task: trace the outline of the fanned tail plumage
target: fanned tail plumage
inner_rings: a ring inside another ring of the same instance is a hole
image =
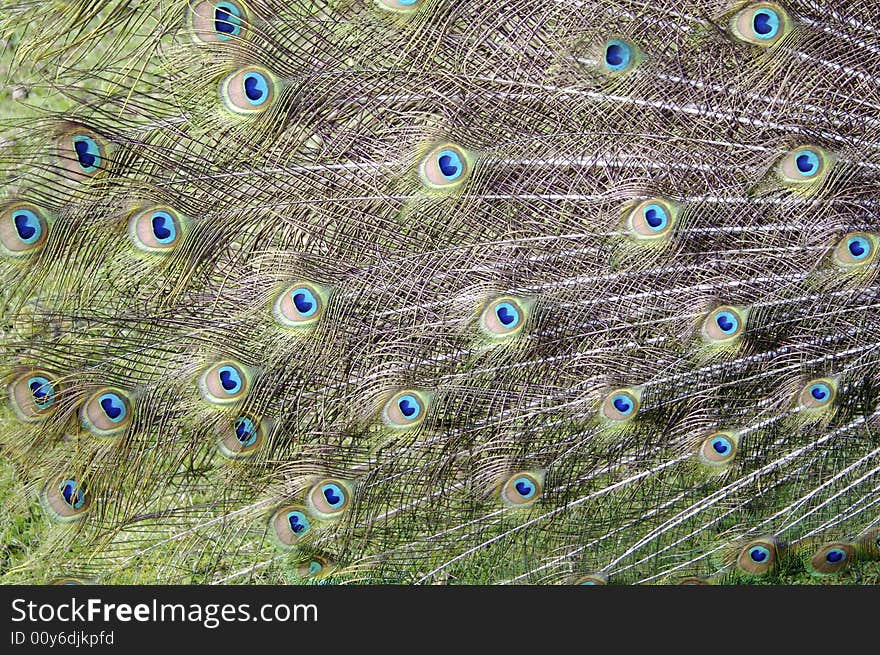
[[[7,4],[3,23],[12,68],[30,76],[31,96],[6,122],[0,224],[1,358],[7,393],[0,424],[6,525],[0,575],[5,582],[195,583],[281,582],[519,584],[878,582],[880,540],[880,262],[880,11],[872,0],[757,2],[346,0],[104,1]]]

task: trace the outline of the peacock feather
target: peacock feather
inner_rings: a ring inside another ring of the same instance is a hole
[[[582,0],[71,0],[7,1],[1,7],[6,92],[0,165],[0,356],[6,401],[0,409],[3,582],[584,584],[685,583],[877,583],[880,572],[880,8],[874,0]]]

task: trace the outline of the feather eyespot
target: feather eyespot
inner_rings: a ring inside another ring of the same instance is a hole
[[[69,174],[71,178],[78,180],[96,175],[106,168],[107,142],[95,132],[82,126],[72,125],[60,138],[57,145],[58,160],[63,170]]]
[[[251,114],[265,111],[271,105],[275,95],[275,88],[276,84],[272,75],[265,69],[251,66],[242,69],[226,77],[221,84],[221,96],[227,108],[231,111],[238,114]]]
[[[656,240],[667,239],[671,234],[678,216],[678,208],[667,201],[659,199],[651,199],[641,202],[627,213],[627,226],[632,237],[637,240]]]
[[[766,47],[771,47],[780,41],[791,29],[791,21],[784,9],[774,2],[759,2],[741,10],[730,19],[729,27],[733,35],[740,40],[755,45]]]
[[[250,371],[246,367],[231,361],[223,361],[206,368],[198,380],[198,386],[202,396],[209,403],[221,405],[235,403],[243,399],[249,390],[251,379]]]
[[[13,411],[20,420],[30,423],[45,420],[56,408],[56,397],[59,390],[57,384],[53,381],[54,375],[44,370],[32,370],[16,377],[8,386],[7,392]]]
[[[845,235],[834,249],[833,256],[835,263],[842,268],[851,269],[865,267],[872,263],[876,257],[878,240],[874,235],[860,232],[856,232]]]
[[[351,501],[351,491],[348,483],[339,479],[329,478],[320,481],[311,487],[307,496],[307,504],[310,510],[318,517],[326,519],[336,518],[347,509]]]
[[[455,187],[467,180],[470,175],[470,157],[465,150],[455,144],[443,144],[432,149],[422,161],[419,167],[419,175],[423,183],[432,189],[446,189]]]
[[[505,296],[490,301],[483,309],[480,319],[480,327],[487,336],[498,339],[507,338],[520,333],[528,318],[526,303],[521,299]]]
[[[630,43],[621,39],[611,39],[605,45],[603,50],[602,63],[606,70],[611,73],[616,74],[624,73],[632,69],[636,62],[637,56],[637,52],[634,46]]]
[[[828,575],[838,573],[846,569],[854,559],[856,554],[856,549],[854,545],[842,542],[838,542],[824,545],[810,557],[808,565],[809,571],[815,575]]]
[[[81,520],[91,505],[91,497],[83,485],[74,478],[62,477],[47,485],[40,496],[44,506],[51,518],[60,522],[72,522]]]
[[[80,419],[82,427],[96,436],[105,437],[115,436],[125,431],[132,421],[132,402],[129,396],[123,390],[112,388],[102,388],[92,394],[85,402],[80,411]]]
[[[264,424],[259,420],[245,415],[239,415],[230,422],[225,418],[215,425],[215,433],[217,437],[217,445],[221,453],[229,459],[241,459],[249,457],[256,453],[263,445],[265,434]]]
[[[156,207],[135,213],[129,221],[128,234],[133,245],[141,251],[160,254],[169,252],[179,244],[184,232],[184,225],[180,215],[172,209],[167,207]]]
[[[321,579],[329,575],[333,570],[334,565],[332,561],[325,557],[318,555],[313,555],[312,557],[301,564],[297,570],[298,575],[303,578],[317,579]]]
[[[416,426],[424,421],[430,401],[430,396],[414,390],[404,390],[393,395],[384,405],[382,411],[382,419],[386,426],[395,429],[408,429]]]
[[[227,0],[222,2],[207,1],[198,3],[190,9],[190,26],[197,40],[207,43],[213,43],[229,41],[234,38],[242,36],[247,17],[244,7],[238,3]]]
[[[48,222],[41,210],[33,205],[17,203],[5,207],[0,214],[0,252],[12,257],[25,257],[36,253],[45,245],[48,235]]]
[[[831,166],[832,158],[825,150],[816,146],[802,146],[788,153],[779,163],[778,172],[781,179],[784,183],[794,187],[815,186],[825,178]]]
[[[863,534],[857,540],[857,547],[858,551],[861,555],[870,559],[880,559],[880,528],[875,528]]]
[[[765,538],[753,541],[749,543],[741,550],[737,559],[737,565],[742,572],[753,575],[762,575],[767,573],[775,568],[777,564],[778,554],[778,547],[774,539]]]
[[[312,528],[312,524],[305,507],[298,505],[290,505],[281,508],[274,513],[270,522],[272,532],[280,546],[287,547],[296,545],[310,535]]]
[[[323,315],[325,300],[325,292],[316,286],[305,282],[299,282],[285,289],[282,293],[278,295],[273,305],[273,314],[277,322],[285,327],[296,328],[312,326]]]
[[[627,421],[635,417],[640,408],[640,395],[635,389],[618,389],[608,394],[603,401],[600,410],[601,415],[606,421],[610,421],[616,423]]]
[[[837,390],[837,385],[833,380],[825,378],[810,380],[800,392],[798,396],[799,405],[804,409],[810,410],[823,409],[828,407],[835,401]]]
[[[609,583],[606,575],[602,574],[592,574],[590,575],[582,576],[574,580],[573,584],[580,586],[605,586]]]
[[[543,491],[543,482],[544,476],[542,472],[521,471],[510,476],[503,484],[500,490],[500,499],[503,504],[509,507],[520,507],[530,505],[536,502],[541,498]]]
[[[89,584],[86,581],[80,578],[70,577],[63,577],[61,578],[57,578],[48,583],[49,585],[56,586],[77,586]]]
[[[738,450],[739,441],[736,435],[728,432],[717,432],[710,435],[703,440],[698,450],[698,456],[701,462],[706,465],[713,468],[720,468],[725,467],[731,463],[735,458]]]
[[[379,7],[383,9],[400,13],[409,13],[417,10],[423,0],[376,0]]]
[[[745,327],[745,314],[740,310],[730,306],[721,306],[709,313],[702,325],[702,337],[709,343],[723,343],[730,342],[740,337]]]

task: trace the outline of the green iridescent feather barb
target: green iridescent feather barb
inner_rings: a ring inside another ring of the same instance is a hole
[[[0,411],[0,583],[607,584],[876,584],[880,579],[880,10],[875,0],[744,2],[725,0],[251,0],[205,1],[4,2],[1,27],[7,87],[25,77],[28,91],[4,100],[0,165],[0,365],[5,398]]]

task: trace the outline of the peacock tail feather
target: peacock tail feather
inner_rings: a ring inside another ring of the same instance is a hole
[[[880,576],[880,8],[874,0],[680,0],[224,0],[51,0],[39,3],[7,0],[0,11],[7,82],[28,82],[16,101],[4,99],[0,176],[0,369],[6,393],[0,412],[1,580],[7,583],[438,583],[461,584],[878,583]]]

